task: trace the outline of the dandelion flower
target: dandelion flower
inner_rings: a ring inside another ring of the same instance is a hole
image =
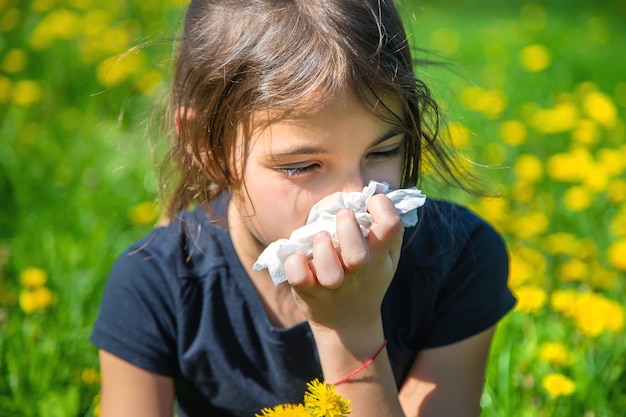
[[[562,366],[567,365],[570,361],[570,354],[564,344],[560,342],[548,342],[541,345],[539,349],[539,359],[543,362],[547,363],[554,366]]]
[[[158,209],[154,203],[149,201],[138,204],[130,209],[128,216],[130,223],[136,226],[139,226],[152,223],[157,219],[158,215]]]
[[[575,383],[569,378],[561,374],[557,373],[552,373],[545,376],[542,380],[542,385],[551,397],[567,396],[572,394],[575,390]]]
[[[500,127],[500,135],[505,142],[511,145],[516,146],[523,144],[526,140],[527,136],[527,130],[525,125],[521,121],[515,120],[506,120]]]
[[[344,417],[352,411],[349,407],[350,401],[343,399],[341,395],[337,394],[333,385],[329,385],[316,379],[307,385],[308,389],[304,397],[304,406],[312,417]]]
[[[276,406],[272,408],[264,408],[261,412],[261,414],[256,414],[255,417],[309,417],[310,415],[306,410],[302,404],[282,404]]]
[[[20,282],[23,287],[27,288],[31,288],[40,287],[46,284],[47,278],[47,274],[43,269],[35,267],[28,267],[23,270],[20,274]]]
[[[37,311],[43,311],[52,304],[53,298],[52,291],[46,287],[40,287],[33,289],[22,290],[19,295],[19,304],[21,309],[27,314],[31,314]]]
[[[518,301],[515,309],[529,314],[536,312],[544,306],[547,298],[546,292],[541,288],[536,286],[528,285],[517,288],[513,291]]]
[[[545,46],[538,44],[532,44],[522,49],[520,53],[520,60],[523,68],[529,72],[539,72],[544,70],[550,66],[551,62],[551,56],[549,50]]]

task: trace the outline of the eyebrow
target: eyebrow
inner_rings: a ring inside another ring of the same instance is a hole
[[[267,153],[267,158],[274,160],[278,160],[282,158],[299,155],[322,154],[326,154],[330,152],[322,147],[307,145],[297,145],[275,153]],[[406,134],[406,130],[398,127],[393,127],[380,137],[373,141],[369,146],[370,148],[378,145],[400,134]]]

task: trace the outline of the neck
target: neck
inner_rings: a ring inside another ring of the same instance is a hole
[[[228,226],[235,251],[249,278],[254,286],[261,301],[271,324],[277,328],[287,328],[295,325],[305,320],[304,316],[297,306],[291,292],[291,288],[288,283],[274,285],[267,270],[253,272],[252,267],[258,257],[265,247],[249,230],[231,200],[228,209]]]

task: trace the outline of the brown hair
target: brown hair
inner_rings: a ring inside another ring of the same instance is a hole
[[[391,0],[192,0],[187,11],[182,37],[179,46],[169,107],[169,118],[177,123],[168,161],[172,162],[177,174],[168,209],[170,215],[195,203],[206,203],[228,188],[240,185],[241,178],[231,169],[238,129],[249,129],[251,115],[261,110],[283,115],[295,110],[304,111],[322,105],[340,93],[350,91],[380,117],[389,118],[390,111],[375,111],[380,96],[390,96],[400,100],[405,114],[395,116],[391,122],[403,127],[407,133],[405,160],[402,186],[417,185],[424,160],[432,160],[436,171],[454,176],[448,152],[438,139],[440,120],[439,109],[427,86],[415,76],[410,47],[399,15]]]

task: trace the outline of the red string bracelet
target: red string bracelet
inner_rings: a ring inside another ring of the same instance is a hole
[[[370,365],[379,355],[383,351],[387,344],[386,338],[381,346],[372,357],[365,362],[359,367],[342,378],[338,381],[330,385],[338,385],[345,382],[355,375],[362,371]]]

